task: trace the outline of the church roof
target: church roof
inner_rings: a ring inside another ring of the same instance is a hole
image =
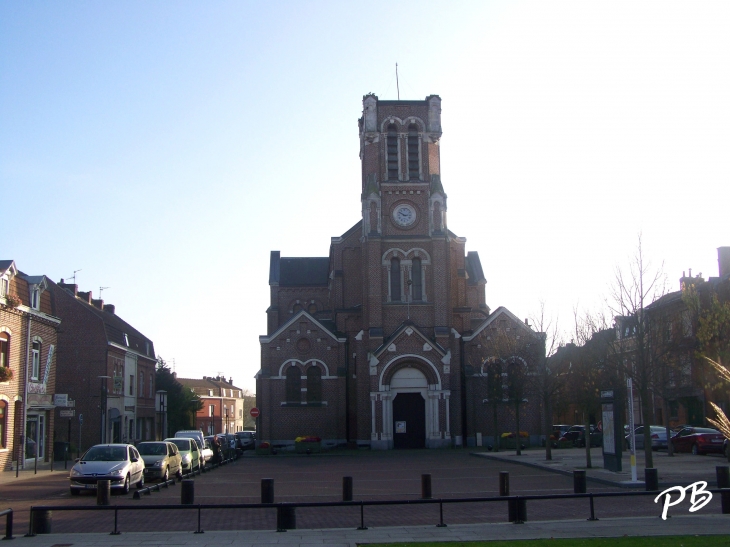
[[[329,281],[329,257],[281,257],[279,251],[272,251],[270,261],[270,273],[269,284],[292,287],[303,286],[327,286]]]
[[[475,250],[467,253],[465,261],[466,270],[468,275],[468,285],[477,285],[481,282],[487,283],[484,275],[480,259],[478,254]]]

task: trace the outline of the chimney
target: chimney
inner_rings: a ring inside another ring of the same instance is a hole
[[[175,372],[173,372],[172,375],[173,375],[173,379],[175,379],[176,381],[177,377],[177,373]]]
[[[104,308],[104,305],[103,300],[99,299],[92,299],[92,305],[97,308],[101,310],[105,309]]]
[[[115,306],[111,304],[106,304],[103,306],[103,310],[112,314],[115,314]]]
[[[86,292],[78,291],[77,296],[81,299],[90,304],[92,304],[92,292],[90,291]]]
[[[229,384],[231,384],[232,386],[233,382],[232,377],[230,377],[229,380]]]
[[[726,246],[724,247],[720,247],[717,249],[718,253],[719,275],[720,278],[724,278],[730,275],[730,247]]]
[[[66,290],[72,294],[74,296],[76,296],[78,291],[78,286],[75,284],[68,284],[64,282],[64,279],[61,279],[59,285],[61,288]]]

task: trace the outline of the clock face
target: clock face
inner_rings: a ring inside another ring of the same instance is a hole
[[[414,208],[409,205],[402,204],[397,206],[393,211],[393,217],[396,223],[401,226],[410,226],[415,222],[416,218],[416,213]]]

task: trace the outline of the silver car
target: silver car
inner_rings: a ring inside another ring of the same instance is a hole
[[[127,444],[109,444],[105,445],[96,445],[88,449],[81,458],[77,460],[69,473],[71,495],[77,495],[83,490],[96,490],[98,480],[110,480],[112,489],[121,491],[125,494],[129,492],[131,484],[136,484],[138,489],[144,487],[144,462],[134,446]]]
[[[666,429],[664,426],[659,426],[651,425],[650,430],[652,449],[656,451],[662,448],[667,448],[668,444],[667,440]],[[635,429],[636,449],[640,450],[644,448],[644,426],[640,426]],[[627,445],[630,449],[631,439],[630,434],[626,438]]]
[[[145,467],[144,471],[146,479],[150,480],[155,479],[159,479],[163,482],[167,481],[172,474],[181,480],[183,474],[182,467],[182,458],[176,445],[170,442],[160,441],[150,441],[137,444],[137,448],[145,463]]]

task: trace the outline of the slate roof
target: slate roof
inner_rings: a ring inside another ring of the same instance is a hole
[[[12,260],[0,260],[0,274],[1,274],[5,273],[10,266],[13,265],[14,261]]]
[[[478,252],[472,251],[467,253],[465,261],[466,270],[468,275],[468,285],[477,285],[481,282],[486,282]]]
[[[329,281],[329,257],[281,257],[279,251],[272,251],[270,261],[270,271],[269,284],[276,284],[287,287],[316,286],[327,286]]]
[[[218,380],[214,378],[205,377],[201,379],[193,378],[178,378],[176,379],[178,383],[193,390],[196,394],[204,396],[209,396],[209,390],[213,389],[216,397],[220,397],[221,395],[220,389],[231,389],[239,391],[243,394],[243,390],[240,388],[226,381]]]

